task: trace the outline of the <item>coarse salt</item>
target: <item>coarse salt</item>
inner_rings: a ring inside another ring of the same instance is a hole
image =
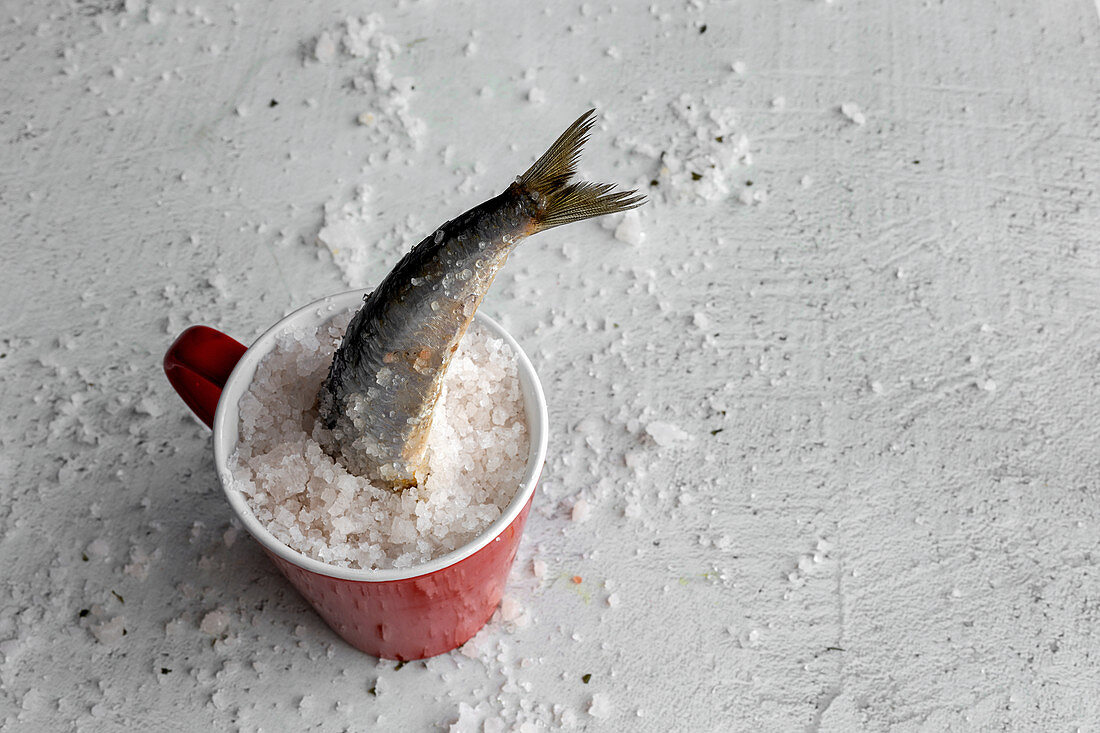
[[[229,617],[226,612],[219,610],[215,610],[206,614],[200,622],[200,630],[204,633],[211,635],[219,635],[223,633],[227,630],[229,623]]]
[[[241,491],[257,519],[280,541],[310,557],[340,567],[364,569],[409,567],[432,559],[468,543],[500,516],[521,485],[528,451],[528,437],[516,356],[506,344],[475,324],[470,326],[446,373],[428,439],[430,477],[420,486],[396,492],[354,475],[320,448],[325,429],[317,421],[315,398],[351,315],[342,313],[310,333],[302,329],[280,335],[272,352],[259,364],[251,386],[239,401],[239,442],[230,462],[233,486]]]
[[[123,616],[119,616],[91,627],[91,632],[98,642],[105,644],[113,644],[120,640],[125,633],[124,624],[125,622]]]
[[[607,694],[603,693],[597,693],[592,696],[588,709],[588,713],[593,717],[600,719],[606,719],[610,717],[614,711],[613,706]]]
[[[646,432],[654,441],[659,446],[666,447],[691,440],[691,436],[676,425],[661,421],[652,421],[645,428]]]
[[[847,102],[840,105],[840,112],[853,123],[860,126],[866,124],[866,117],[857,104],[851,102]]]
[[[634,246],[640,245],[644,240],[645,234],[641,226],[640,217],[637,211],[632,210],[625,213],[622,219],[616,227],[614,231],[614,237],[618,240]]]

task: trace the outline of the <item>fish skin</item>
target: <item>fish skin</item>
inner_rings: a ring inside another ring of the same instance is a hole
[[[328,433],[321,436],[322,446],[352,473],[386,485],[395,490],[421,485],[428,473],[427,438],[446,369],[493,280],[519,242],[531,234],[574,221],[633,208],[645,201],[633,192],[615,192],[610,184],[571,183],[580,150],[595,119],[593,110],[581,116],[528,171],[501,193],[442,225],[408,252],[365,301],[350,323],[318,396],[319,416]]]

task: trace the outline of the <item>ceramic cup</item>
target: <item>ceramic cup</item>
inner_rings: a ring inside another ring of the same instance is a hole
[[[439,558],[410,568],[371,570],[342,569],[311,558],[279,542],[253,515],[243,495],[231,485],[228,464],[238,439],[238,402],[251,383],[260,360],[272,350],[279,335],[290,328],[319,325],[337,314],[357,308],[367,291],[359,290],[331,296],[306,306],[279,321],[247,348],[223,333],[204,326],[194,326],[181,333],[165,355],[164,368],[170,382],[191,409],[213,430],[216,467],[224,492],[238,519],[292,584],[337,634],[359,650],[384,658],[406,660],[430,657],[456,648],[473,636],[490,618],[501,599],[543,466],[547,446],[548,416],[542,388],[531,363],[514,339],[496,322],[478,312],[475,320],[495,336],[502,339],[516,352],[523,400],[527,417],[529,452],[522,484],[499,518],[471,542]]]

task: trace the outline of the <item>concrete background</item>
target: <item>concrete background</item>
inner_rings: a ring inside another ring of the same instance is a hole
[[[76,1],[3,4],[0,16],[0,616],[0,727],[12,730],[496,730],[783,731],[1100,730],[1098,367],[1100,14],[1089,0],[929,2],[770,0],[559,4],[544,12],[522,3]],[[183,326],[206,322],[248,342],[290,309],[350,285],[372,284],[425,232],[506,186],[575,116],[593,104],[604,114],[582,165],[588,177],[644,186],[652,197],[635,231],[592,221],[543,234],[521,246],[484,306],[520,339],[542,375],[552,412],[550,456],[509,592],[513,607],[459,652],[400,666],[358,654],[328,630],[233,523],[214,476],[209,433],[190,417],[159,371],[162,352]],[[346,17],[377,13],[364,48],[345,49]]]

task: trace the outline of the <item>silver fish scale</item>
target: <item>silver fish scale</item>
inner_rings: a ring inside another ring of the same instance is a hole
[[[446,369],[485,294],[513,248],[524,238],[544,229],[587,218],[634,208],[645,200],[633,192],[615,192],[612,185],[571,182],[582,147],[596,118],[593,110],[579,117],[523,175],[502,193],[441,226],[407,253],[370,296],[350,323],[319,395],[323,447],[355,474],[378,480],[396,489],[419,485],[427,476],[427,438]]]

